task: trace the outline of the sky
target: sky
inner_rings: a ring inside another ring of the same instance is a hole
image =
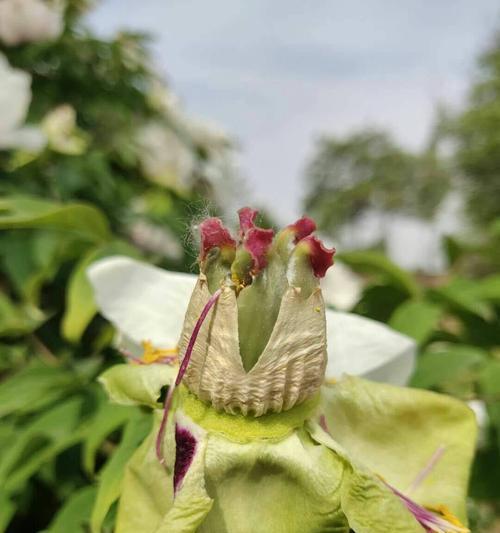
[[[435,106],[443,102],[456,108],[463,104],[469,83],[473,79],[475,58],[488,43],[495,28],[500,25],[500,8],[496,0],[313,0],[212,0],[103,0],[88,18],[89,25],[104,36],[124,28],[150,32],[154,35],[153,50],[156,63],[191,114],[218,123],[236,137],[241,148],[239,159],[242,172],[253,202],[268,207],[282,223],[301,214],[301,202],[304,195],[304,169],[313,152],[315,139],[324,134],[346,135],[357,128],[376,126],[386,128],[402,145],[415,149],[422,146],[432,126]]]

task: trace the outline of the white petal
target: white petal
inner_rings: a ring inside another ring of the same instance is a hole
[[[359,300],[362,293],[364,283],[361,277],[344,264],[339,261],[335,261],[335,268],[330,268],[327,272],[325,276],[321,281],[321,286],[324,299],[326,303],[342,311],[349,311]]]
[[[337,378],[344,374],[359,375],[373,380],[402,385],[406,383],[414,368],[416,345],[412,339],[393,330],[381,323],[356,315],[326,309],[328,350],[327,378]]]
[[[42,131],[37,126],[25,126],[19,129],[14,130],[5,135],[0,138],[0,144],[3,148],[12,149],[12,148],[23,149],[30,153],[35,154],[44,148],[46,144],[46,138]]]
[[[117,256],[98,261],[90,266],[87,273],[94,290],[96,300],[102,314],[130,339],[138,343],[144,340],[150,340],[156,347],[171,348],[176,346],[180,336],[186,310],[197,279],[196,275],[170,272],[126,257]]]
[[[0,53],[0,140],[11,132],[19,128],[25,120],[31,100],[31,78],[28,73],[15,68],[11,68],[5,56]]]
[[[484,401],[480,400],[471,400],[466,403],[472,411],[473,411],[475,415],[478,428],[478,432],[477,447],[479,449],[484,448],[488,440],[489,418],[486,406]]]

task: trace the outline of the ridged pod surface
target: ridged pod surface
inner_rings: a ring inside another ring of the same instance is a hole
[[[327,359],[326,346],[326,326],[323,297],[319,288],[306,298],[302,296],[299,288],[289,287],[283,296],[277,320],[268,342],[255,365],[247,373],[243,367],[239,346],[237,301],[234,290],[225,286],[217,303],[211,310],[202,326],[192,353],[190,363],[183,382],[199,398],[212,404],[215,409],[234,414],[239,413],[246,415],[260,416],[269,412],[279,412],[287,410],[315,394],[323,382]],[[184,354],[196,321],[210,296],[205,276],[201,274],[190,300],[179,345],[180,355]]]

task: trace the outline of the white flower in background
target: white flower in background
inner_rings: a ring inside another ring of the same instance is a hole
[[[184,119],[184,126],[189,136],[192,140],[194,144],[204,149],[208,152],[220,152],[232,148],[234,145],[233,141],[225,130],[213,122],[196,119],[185,116]]]
[[[235,142],[226,131],[214,123],[191,118],[183,109],[179,99],[161,80],[157,80],[148,96],[150,104],[161,114],[165,117],[174,130],[190,145],[192,150],[201,150],[205,157],[198,159],[196,163],[198,172],[212,187],[211,197],[222,210],[228,214],[234,210],[236,198],[241,196],[244,185],[239,178],[240,172],[234,158]],[[148,173],[151,180],[168,185],[168,179],[151,178],[151,170],[156,169],[154,175],[158,175],[159,158],[150,156],[143,167]],[[156,153],[158,149],[150,151]]]
[[[150,122],[139,129],[136,139],[140,164],[145,177],[158,184],[176,189],[181,191],[189,187],[189,181],[195,167],[195,159],[192,152],[178,137],[174,132],[159,122]]]
[[[322,282],[322,291],[326,303],[342,311],[350,310],[359,301],[363,288],[363,281],[361,277],[356,274],[348,267],[339,261],[335,261],[335,268],[328,270]]]
[[[79,155],[86,151],[87,141],[85,134],[76,126],[76,113],[73,107],[67,104],[64,104],[57,107],[46,115],[42,123],[42,129],[47,137],[50,148],[57,152],[70,155]]]
[[[31,100],[31,92],[30,88],[31,78],[26,72],[11,68],[5,57],[0,54],[0,149],[13,149],[20,148],[35,152],[42,148],[45,142],[44,136],[38,128],[29,126],[23,126]]]
[[[88,273],[100,311],[109,321],[113,323],[134,353],[141,353],[140,345],[150,340],[157,349],[172,349],[178,344],[187,307],[197,279],[195,275],[171,272],[125,257],[113,257],[98,261],[91,266]],[[364,376],[370,379],[397,384],[405,384],[413,369],[415,356],[415,343],[409,338],[394,331],[378,322],[351,314],[326,309],[328,345],[327,378],[338,378],[344,373]]]
[[[213,122],[199,119],[194,119],[184,112],[179,98],[164,84],[159,81],[154,85],[149,97],[151,104],[167,118],[172,124],[177,129],[191,141],[196,146],[202,148],[208,152],[219,151],[234,147],[234,142],[225,130]]]
[[[157,254],[170,259],[177,260],[183,258],[183,249],[178,240],[169,228],[153,224],[145,220],[137,220],[130,225],[129,230],[129,234],[132,240],[140,249]]]
[[[488,433],[489,419],[485,403],[481,400],[471,400],[466,403],[474,413],[479,431],[478,433],[477,448],[483,448],[487,441]]]
[[[60,35],[63,29],[63,14],[60,8],[52,6],[41,0],[0,0],[0,40],[9,46],[14,46],[22,43],[33,42],[55,39]]]

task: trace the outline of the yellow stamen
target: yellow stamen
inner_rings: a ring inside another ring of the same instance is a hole
[[[151,341],[146,340],[141,343],[143,349],[142,360],[147,364],[155,363],[160,359],[167,358],[171,358],[172,362],[176,362],[178,354],[178,349],[177,347],[170,349],[163,349],[154,347]]]
[[[435,506],[424,506],[429,510],[439,515],[453,525],[462,528],[464,533],[468,533],[471,531],[461,523],[456,516],[452,514],[448,507],[444,505],[439,505]]]

